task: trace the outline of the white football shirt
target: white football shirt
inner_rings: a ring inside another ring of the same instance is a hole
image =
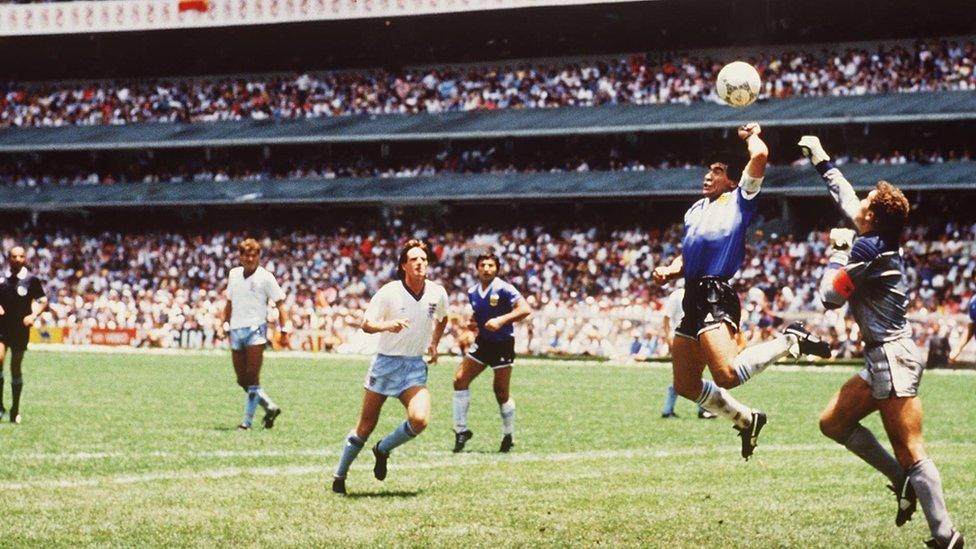
[[[422,356],[431,342],[434,323],[446,317],[448,310],[448,298],[446,290],[436,282],[426,281],[423,294],[419,296],[412,294],[400,279],[386,284],[373,296],[365,313],[365,318],[373,322],[403,319],[409,320],[409,326],[398,333],[380,332],[377,353],[394,356]]]
[[[227,289],[227,296],[232,305],[230,324],[230,329],[235,329],[260,325],[267,322],[269,300],[273,302],[279,301],[285,298],[285,294],[278,284],[273,274],[259,265],[250,276],[245,279],[243,267],[236,267],[230,270]]]

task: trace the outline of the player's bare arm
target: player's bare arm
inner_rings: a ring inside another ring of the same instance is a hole
[[[752,122],[739,128],[737,133],[740,138],[745,140],[750,158],[745,168],[745,173],[751,178],[760,179],[764,177],[766,167],[768,160],[769,150],[766,144],[760,137],[762,129],[760,125],[756,122]],[[743,190],[751,193],[755,193],[759,191],[759,184],[757,183],[754,188],[748,188]]]
[[[293,329],[293,327],[286,304],[284,299],[276,301],[275,305],[278,311],[279,318],[278,322],[279,330],[279,344],[283,346],[287,346],[289,336]]]
[[[42,297],[33,301],[31,305],[31,313],[25,316],[23,321],[24,326],[29,327],[33,326],[34,323],[40,314],[41,314],[48,308],[48,301],[46,297]]]
[[[407,318],[384,321],[373,321],[365,318],[362,325],[362,330],[366,333],[371,334],[385,332],[398,333],[404,329],[409,327],[410,322]]]
[[[679,255],[667,266],[660,266],[655,268],[653,272],[654,281],[659,284],[664,284],[679,277],[683,274],[683,260],[681,255]]]
[[[957,362],[960,355],[968,343],[974,336],[974,330],[976,330],[976,323],[971,322],[967,327],[965,335],[949,358],[950,365]]]
[[[439,342],[442,336],[448,322],[448,318],[445,317],[435,323],[431,343],[428,348],[428,364],[436,364],[438,359],[438,350]]]
[[[517,322],[528,318],[531,314],[531,309],[523,298],[521,299],[510,313],[493,318],[486,321],[485,326],[486,329],[493,332],[498,330],[510,323]]]

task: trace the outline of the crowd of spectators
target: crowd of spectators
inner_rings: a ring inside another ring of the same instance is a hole
[[[297,231],[260,238],[265,250],[261,262],[281,281],[297,332],[291,341],[294,348],[369,353],[372,340],[357,328],[369,297],[392,276],[398,247],[408,235],[428,240],[434,257],[430,277],[443,283],[451,296],[451,326],[444,340],[444,352],[460,352],[471,338],[466,319],[466,290],[475,283],[472,259],[485,250],[495,250],[502,259],[501,275],[521,289],[535,312],[531,320],[517,325],[519,352],[642,358],[667,355],[668,347],[660,326],[664,301],[673,288],[656,286],[649,277],[653,268],[671,259],[679,249],[680,225],[612,230],[568,225],[558,228],[529,225],[489,230],[459,230],[435,233],[394,222],[388,226],[318,233]],[[225,345],[214,339],[228,270],[236,264],[236,245],[244,233],[213,232],[207,233],[82,234],[67,230],[60,232],[6,234],[1,239],[5,249],[17,242],[27,243],[31,267],[48,280],[49,310],[42,315],[38,325],[68,327],[69,340],[82,343],[93,328],[136,330],[138,345],[169,347],[191,345],[208,347]],[[799,236],[755,233],[749,241],[745,263],[734,281],[743,298],[743,340],[766,337],[786,320],[803,318],[830,340],[839,357],[857,356],[859,352],[857,328],[843,310],[824,312],[815,291],[826,262],[826,240],[822,231]],[[910,314],[917,320],[916,335],[923,342],[933,336],[928,320],[939,318],[934,334],[956,339],[964,324],[953,322],[976,292],[976,225],[930,219],[931,225],[915,225],[904,234],[910,293]]]
[[[545,63],[385,71],[304,73],[292,76],[185,78],[148,82],[12,84],[0,89],[0,126],[24,127],[109,124],[113,125],[146,122],[198,122],[251,119],[297,119],[365,114],[414,113],[631,104],[637,105],[718,101],[714,88],[714,76],[727,60],[708,57],[634,55],[627,58],[604,61],[551,64]],[[800,96],[830,96],[881,93],[976,89],[976,42],[918,41],[911,47],[881,45],[872,50],[853,48],[835,51],[795,51],[758,56],[749,60],[758,68],[764,81],[760,99]]]
[[[311,159],[272,162],[255,156],[243,155],[234,163],[216,161],[209,163],[194,161],[173,162],[168,165],[151,161],[134,162],[116,168],[104,166],[81,168],[76,162],[24,157],[0,165],[0,185],[27,188],[43,186],[109,185],[130,182],[158,183],[256,181],[310,178],[376,177],[385,178],[422,177],[452,174],[490,174],[590,172],[595,171],[632,171],[641,172],[672,168],[697,169],[705,165],[699,160],[681,159],[670,154],[653,158],[647,156],[657,153],[651,150],[645,155],[628,154],[616,148],[589,153],[542,154],[538,151],[527,151],[523,154],[502,153],[495,146],[456,151],[448,149],[425,157],[420,155],[410,160],[382,160],[361,156],[357,158]],[[954,148],[944,152],[917,148],[903,153],[898,150],[870,155],[839,155],[834,160],[839,166],[849,163],[896,164],[914,163],[929,164],[972,160],[972,152],[967,148],[958,153]],[[807,161],[799,157],[793,164],[798,165]]]

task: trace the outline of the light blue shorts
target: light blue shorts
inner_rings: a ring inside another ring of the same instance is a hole
[[[256,326],[252,326],[234,329],[230,330],[230,345],[232,350],[239,351],[244,349],[249,346],[253,346],[264,345],[268,342],[267,337],[267,323]]]
[[[415,386],[427,386],[428,368],[422,356],[394,356],[378,354],[373,360],[366,375],[364,386],[367,390],[395,398],[408,388]]]

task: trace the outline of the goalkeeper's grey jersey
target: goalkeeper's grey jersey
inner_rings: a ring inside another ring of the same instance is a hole
[[[856,239],[852,248],[850,262],[843,268],[853,285],[854,290],[849,299],[851,312],[862,333],[862,338],[866,345],[875,345],[905,337],[912,337],[906,316],[908,302],[907,285],[901,248],[894,244],[886,243],[880,235],[868,233]]]

